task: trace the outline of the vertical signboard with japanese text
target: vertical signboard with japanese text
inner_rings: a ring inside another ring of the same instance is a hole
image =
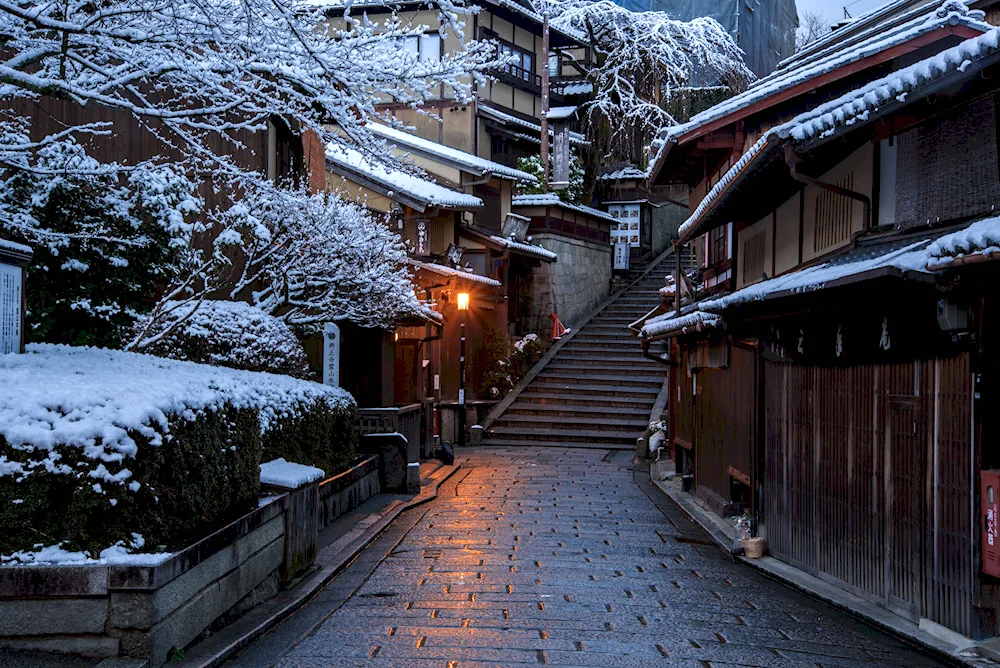
[[[329,322],[324,324],[323,337],[323,384],[334,386],[339,386],[340,372],[341,334],[338,326],[335,323]]]

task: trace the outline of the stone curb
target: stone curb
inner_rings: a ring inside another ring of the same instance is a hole
[[[596,316],[615,301],[631,287],[642,280],[674,252],[672,246],[657,257],[653,259],[641,275],[610,296],[573,327],[569,334],[564,336],[550,347],[543,356],[526,374],[508,394],[488,414],[481,423],[484,430],[488,430],[492,425],[514,402],[522,392],[547,365],[561,348],[570,341]]]
[[[767,577],[854,617],[929,652],[952,666],[981,668],[1000,665],[980,656],[970,656],[969,652],[976,652],[975,641],[955,635],[963,640],[963,647],[952,644],[928,632],[916,624],[836,586],[771,557],[749,559],[732,552],[732,534],[727,536],[722,527],[725,521],[717,522],[712,514],[695,503],[692,496],[665,482],[653,479],[653,469],[649,468],[650,482],[706,532],[722,551],[735,561],[751,568]]]
[[[326,548],[323,552],[334,551],[325,559],[326,565],[313,573],[305,575],[299,584],[249,612],[231,625],[202,642],[206,646],[200,655],[172,662],[168,665],[178,668],[208,668],[219,665],[233,656],[298,610],[354,560],[356,556],[377,538],[403,512],[436,498],[440,486],[463,466],[464,458],[450,466],[441,466],[429,476],[430,482],[422,488],[420,493],[410,500],[391,504],[383,516],[360,531],[356,529],[349,532]]]

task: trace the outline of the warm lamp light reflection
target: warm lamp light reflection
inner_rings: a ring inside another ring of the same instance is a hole
[[[458,310],[463,311],[468,310],[469,306],[469,293],[458,293],[457,298],[457,306]]]

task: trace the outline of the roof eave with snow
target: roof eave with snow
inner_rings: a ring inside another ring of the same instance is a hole
[[[777,150],[789,144],[798,150],[813,149],[889,115],[941,89],[971,78],[984,68],[1000,60],[1000,29],[994,29],[893,73],[804,113],[785,123],[768,130],[715,185],[679,230],[681,243],[706,230],[713,224],[712,217],[745,179],[767,160],[774,158]]]

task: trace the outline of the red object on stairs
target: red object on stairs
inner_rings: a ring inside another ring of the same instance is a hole
[[[564,335],[571,331],[563,325],[556,314],[552,312],[551,317],[553,321],[552,330],[552,340],[559,340]]]

